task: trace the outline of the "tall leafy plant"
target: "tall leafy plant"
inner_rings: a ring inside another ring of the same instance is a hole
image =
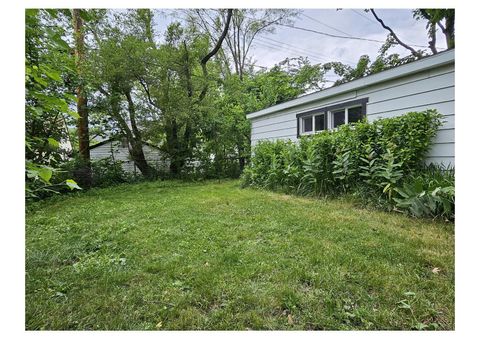
[[[409,175],[401,186],[394,189],[398,193],[398,197],[394,198],[397,208],[416,217],[440,217],[449,220],[453,220],[455,213],[455,202],[454,169],[448,167],[429,165],[429,166]]]
[[[392,149],[387,148],[387,152],[382,155],[382,162],[375,168],[374,177],[379,179],[377,184],[381,189],[383,194],[387,194],[388,200],[392,200],[392,194],[399,181],[400,181],[403,175],[402,166],[402,162],[398,162],[395,154],[390,150]]]
[[[65,32],[61,25],[53,26],[47,29],[45,22],[58,23],[63,19],[63,12],[59,10],[49,10],[27,9],[25,13],[26,31],[25,86],[25,117],[26,123],[25,158],[26,198],[34,198],[47,195],[61,188],[79,189],[78,185],[70,178],[58,183],[51,182],[58,171],[57,167],[66,154],[60,147],[61,141],[66,139],[68,134],[66,129],[67,121],[78,118],[77,113],[69,109],[69,104],[74,103],[74,98],[70,91],[66,78],[73,76],[69,71],[73,62],[70,56],[68,44],[64,41]]]
[[[423,163],[432,141],[441,123],[441,117],[435,110],[427,110],[423,112],[411,112],[399,117],[382,119],[371,122],[364,121],[351,125],[345,125],[334,131],[327,131],[311,136],[302,137],[298,143],[280,140],[259,142],[255,148],[250,166],[244,171],[243,182],[244,186],[255,186],[272,189],[278,189],[304,195],[325,195],[354,193],[369,201],[374,201],[390,208],[396,205],[397,209],[410,210],[413,215],[435,216],[439,213],[449,215],[454,203],[451,185],[438,181],[433,184],[412,184],[411,173],[424,173]],[[423,203],[430,212],[426,212],[420,207],[412,207]],[[427,178],[422,175],[421,180]]]

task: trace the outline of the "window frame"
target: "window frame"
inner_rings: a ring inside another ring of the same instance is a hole
[[[368,98],[369,97],[365,98],[354,100],[324,107],[296,114],[297,122],[297,138],[304,135],[310,135],[321,132],[327,130],[331,130],[336,129],[339,127],[333,128],[333,112],[337,112],[343,109],[345,117],[344,116],[345,124],[348,124],[348,109],[357,107],[361,107],[361,114],[362,118],[366,117],[366,107],[368,102]],[[321,115],[324,114],[325,124],[325,130],[315,131],[315,116]],[[312,132],[304,132],[304,118],[308,117],[312,115]]]
[[[324,122],[326,118],[325,117],[327,112],[323,111],[319,111],[310,115],[306,115],[300,118],[300,125],[301,135],[309,135],[313,134],[326,130],[326,128],[325,128],[322,130],[317,131],[315,128],[315,121],[317,116],[324,116]],[[305,128],[304,119],[311,117],[312,117],[312,131],[305,132],[304,129]]]
[[[328,129],[336,129],[339,127],[333,127],[334,121],[333,114],[336,113],[341,112],[343,109],[344,117],[344,124],[338,125],[340,126],[345,124],[346,125],[350,123],[349,118],[348,110],[354,108],[361,107],[362,109],[361,116],[363,117],[367,114],[364,114],[363,106],[361,104],[357,104],[355,105],[347,106],[347,107],[340,109],[335,109],[327,112],[329,113],[330,119],[328,119],[330,122]]]
[[[308,115],[310,116],[305,116],[301,118],[301,133],[306,135],[309,134],[313,134],[314,132],[314,116],[312,116]],[[312,117],[312,130],[306,132],[305,129],[305,119]]]

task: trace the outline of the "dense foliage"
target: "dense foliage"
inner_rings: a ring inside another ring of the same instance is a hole
[[[92,180],[91,187],[105,187],[114,186],[123,183],[130,183],[139,181],[140,177],[125,171],[123,162],[114,160],[110,158],[106,158],[104,159],[91,161],[91,168]],[[56,180],[60,181],[66,178],[74,177],[77,169],[79,168],[81,160],[74,158],[62,164],[59,170],[59,174]]]
[[[90,161],[89,146],[99,140],[120,137],[127,142],[130,157],[145,179],[166,177],[147,161],[142,146],[147,141],[162,150],[169,163],[168,177],[192,179],[238,177],[250,160],[250,124],[245,115],[289,100],[304,94],[323,89],[327,82],[324,75],[333,72],[339,77],[337,83],[348,81],[417,59],[415,55],[403,57],[388,52],[397,42],[389,36],[374,62],[362,55],[354,68],[335,61],[314,65],[305,57],[287,58],[269,69],[256,65],[250,48],[257,38],[274,33],[278,24],[290,24],[302,11],[285,9],[194,9],[173,11],[180,17],[161,31],[157,30],[156,19],[161,20],[162,11],[146,9],[122,10],[82,9],[28,9],[26,13],[26,57],[25,144],[27,197],[38,197],[67,188],[78,188],[73,178],[84,188],[95,186],[95,164]],[[320,179],[305,178],[299,187],[307,192],[315,185],[315,191],[329,191],[330,183],[345,175],[343,190],[348,191],[352,184],[349,162],[354,162],[354,167],[359,169],[361,149],[352,143],[347,145],[350,151],[339,158],[321,159],[325,164],[324,173],[335,161],[337,168]],[[415,13],[418,20],[428,20],[430,28],[441,24],[445,17],[452,18],[455,13],[428,10]],[[414,159],[390,150],[408,167]],[[301,151],[311,157],[317,156],[312,147],[303,144]],[[398,148],[405,150],[400,132],[394,142]],[[333,147],[329,141],[318,139],[318,147]],[[398,126],[393,122],[383,128],[396,130]],[[295,179],[288,177],[288,185],[296,185]],[[66,174],[58,169],[71,166]],[[417,121],[417,129],[422,128],[423,122]]]
[[[52,182],[58,172],[58,166],[65,159],[66,151],[59,146],[68,133],[66,125],[78,116],[68,106],[75,100],[71,92],[71,84],[74,80],[71,70],[72,60],[68,52],[68,45],[62,38],[65,32],[60,26],[45,24],[58,22],[60,13],[56,10],[41,11],[29,8],[26,12],[26,21],[25,96],[25,144],[26,198],[32,198],[41,197],[65,188],[75,189],[79,188],[75,181],[69,178],[57,183]]]
[[[442,172],[421,170],[424,166],[424,158],[441,123],[441,117],[434,109],[421,112],[411,112],[399,117],[380,119],[370,122],[364,121],[349,125],[343,125],[337,130],[327,131],[311,136],[302,137],[298,144],[291,141],[261,141],[256,145],[250,166],[245,170],[243,177],[244,185],[278,190],[306,195],[336,195],[344,193],[352,193],[360,197],[364,201],[387,207],[405,210],[416,216],[442,216],[448,219],[453,218],[454,195],[453,188],[453,175],[448,174],[448,179],[443,179]],[[424,208],[418,206],[423,202],[429,206]]]
[[[443,168],[431,165],[411,174],[405,178],[402,186],[395,188],[398,195],[394,200],[398,208],[405,210],[412,215],[418,217],[436,217],[440,216],[446,219],[454,219],[455,195],[455,174],[453,168]]]
[[[200,29],[198,22],[174,22],[163,32],[155,32],[154,27],[155,11],[144,9],[120,11],[112,10],[56,10],[33,9],[26,11],[26,102],[26,179],[27,197],[42,197],[65,187],[78,188],[72,178],[88,187],[118,182],[122,176],[117,170],[114,180],[98,180],[97,164],[91,162],[86,144],[96,138],[104,139],[120,136],[127,140],[131,157],[146,179],[164,176],[145,160],[141,145],[146,140],[159,147],[169,159],[171,177],[200,178],[238,177],[250,156],[250,126],[245,114],[290,99],[309,90],[317,89],[323,74],[319,66],[312,66],[307,59],[302,58],[287,60],[271,70],[254,71],[246,65],[247,55],[242,56],[241,73],[232,74],[222,45],[209,63],[205,59],[219,39],[217,33]],[[287,11],[251,10],[263,18],[262,13],[271,19],[287,20],[295,12]],[[242,10],[234,10],[233,15],[237,25],[244,14]],[[275,28],[257,26],[255,35],[264,31],[273,32]],[[220,9],[216,14],[224,16],[229,12]],[[79,123],[88,118],[87,126]],[[217,27],[220,32],[225,28],[221,25]],[[87,172],[90,179],[84,180]]]

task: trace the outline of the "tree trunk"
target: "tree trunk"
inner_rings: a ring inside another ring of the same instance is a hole
[[[153,177],[155,172],[153,168],[147,163],[143,150],[143,146],[142,137],[136,123],[136,116],[135,107],[131,95],[130,90],[126,90],[124,93],[127,99],[129,116],[131,127],[131,133],[126,124],[124,128],[129,132],[126,133],[130,146],[131,146],[129,150],[132,157],[136,165],[140,170],[143,176],[149,178]]]
[[[170,156],[170,173],[175,176],[179,174],[181,165],[179,157],[180,156],[179,152],[178,129],[176,121],[172,120],[168,125],[167,131],[167,143],[169,148],[168,152]]]
[[[430,37],[429,46],[433,54],[437,54],[438,52],[436,46],[436,25],[434,22],[430,22],[429,33]]]
[[[135,164],[139,169],[143,176],[147,178],[152,178],[155,173],[154,169],[149,165],[145,158],[143,150],[143,142],[134,139],[129,141],[130,147],[129,152],[133,159]]]
[[[239,160],[239,166],[240,172],[244,172],[243,171],[245,167],[246,161],[244,154],[244,149],[242,143],[240,143],[238,144]]]
[[[250,146],[251,144],[250,137],[248,134],[244,143],[241,142],[237,145],[239,154],[239,167],[241,172],[244,172],[243,171],[248,164],[249,160],[249,156],[251,151]]]
[[[454,14],[446,17],[445,22],[445,31],[444,31],[446,38],[447,48],[450,49],[455,48],[455,36],[454,27],[455,19]]]
[[[79,79],[77,89],[76,87],[77,105],[77,110],[79,117],[77,121],[77,131],[79,142],[79,153],[81,164],[77,174],[80,186],[90,187],[92,183],[91,167],[90,162],[89,137],[87,99],[83,83],[83,66],[85,55],[85,49],[83,29],[83,21],[80,15],[80,9],[73,9],[72,11],[74,35],[75,37],[75,61],[77,74]]]
[[[244,169],[246,164],[246,158],[244,156],[240,156],[239,161],[239,166],[240,172],[243,172]]]

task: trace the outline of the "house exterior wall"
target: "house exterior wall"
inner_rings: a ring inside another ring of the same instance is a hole
[[[140,174],[140,172],[131,159],[129,154],[128,147],[124,146],[121,141],[111,141],[90,149],[90,155],[92,160],[99,160],[108,158],[112,158],[116,161],[121,161],[123,169],[127,172]],[[162,155],[161,151],[144,143],[143,148],[144,155],[147,161],[151,166],[159,170],[163,170],[168,171],[169,165],[168,159],[165,159]]]
[[[322,99],[302,104],[257,117],[250,118],[252,125],[251,137],[252,147],[260,140],[269,140],[284,139],[297,140],[297,114],[318,108],[358,99],[368,98],[366,113],[367,119],[371,121],[381,118],[394,117],[413,111],[420,111],[428,109],[437,109],[444,117],[444,123],[440,128],[437,136],[433,142],[432,148],[427,156],[427,163],[433,162],[454,165],[455,154],[454,150],[455,114],[454,78],[455,73],[453,60],[450,64],[445,64],[430,69],[416,72],[405,76],[355,89]]]

